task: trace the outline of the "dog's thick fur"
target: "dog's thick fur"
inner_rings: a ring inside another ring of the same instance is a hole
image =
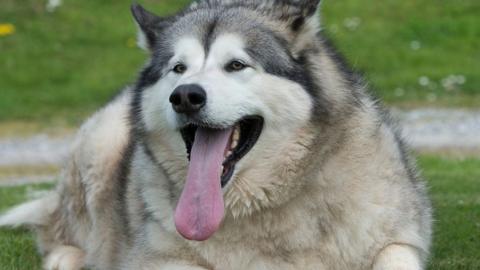
[[[139,43],[151,52],[151,58],[135,85],[124,90],[110,103],[84,124],[79,133],[57,189],[45,198],[25,204],[9,212],[0,219],[2,226],[32,226],[37,232],[40,252],[45,256],[45,268],[73,270],[88,267],[94,269],[166,269],[170,270],[217,269],[225,270],[270,269],[343,269],[408,270],[423,269],[428,255],[431,231],[431,211],[425,188],[389,117],[368,94],[360,78],[348,68],[320,31],[317,15],[318,1],[289,0],[205,0],[196,2],[175,16],[160,18],[134,4],[132,9],[140,30]],[[182,238],[175,229],[173,213],[185,181],[188,160],[179,130],[188,120],[173,110],[167,99],[177,85],[196,82],[208,92],[208,102],[199,118],[206,123],[220,127],[232,125],[245,115],[261,115],[265,122],[262,134],[256,145],[237,165],[233,178],[224,189],[225,215],[221,228],[206,242],[193,242]],[[249,67],[237,73],[222,72],[223,65],[232,57],[247,59]],[[185,62],[189,69],[185,74],[172,74],[171,65],[179,61]]]

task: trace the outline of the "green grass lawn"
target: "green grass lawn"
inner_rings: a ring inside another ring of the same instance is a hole
[[[435,222],[434,227],[433,258],[430,269],[432,270],[443,269],[456,269],[469,270],[480,269],[480,159],[469,159],[461,161],[457,160],[448,160],[437,158],[429,157],[420,159],[420,165],[423,169],[424,175],[428,181],[431,188],[430,191],[435,213],[434,214]]]
[[[145,60],[146,55],[134,46],[135,28],[129,12],[130,0],[106,0],[100,1],[64,0],[64,4],[54,13],[45,12],[45,1],[35,0],[0,0],[0,23],[12,23],[16,29],[14,34],[0,37],[0,121],[29,121],[50,123],[55,120],[75,124],[106,101],[125,84],[135,80],[136,72]],[[388,104],[411,106],[425,105],[454,106],[480,106],[480,38],[480,2],[476,0],[451,1],[447,0],[410,0],[404,1],[346,0],[340,1],[324,0],[323,11],[325,30],[346,55],[353,66],[365,72],[372,86]],[[172,13],[190,1],[183,0],[141,0],[145,6],[162,14]],[[423,85],[418,84],[421,77]],[[451,75],[457,75],[446,80]]]
[[[41,269],[41,260],[37,253],[33,235],[24,229],[6,230],[2,229],[0,232],[0,270],[32,270]],[[39,190],[44,190],[52,187],[50,185],[41,184],[43,185],[26,186],[6,188],[0,188],[0,213],[15,205],[26,200],[27,194]]]
[[[480,160],[476,159],[458,160],[452,160],[430,157],[422,157],[419,165],[423,168],[424,176],[428,181],[435,211],[435,231],[432,256],[429,270],[466,270],[480,269],[480,259],[478,255],[480,251]],[[40,269],[40,261],[35,252],[34,242],[30,233],[20,230],[4,230],[0,231],[0,269],[5,270],[27,269],[31,270]],[[0,188],[0,211],[8,208],[23,200],[28,190],[46,189],[47,185],[30,187]]]

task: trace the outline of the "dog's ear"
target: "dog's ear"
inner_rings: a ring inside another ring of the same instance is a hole
[[[158,41],[158,37],[160,32],[164,26],[164,20],[160,17],[150,12],[145,9],[140,5],[135,3],[131,7],[131,11],[139,29],[137,39],[137,43],[140,48],[147,50],[152,50]]]
[[[311,27],[318,28],[315,30],[319,30],[319,19],[318,12],[321,0],[292,0],[288,1],[282,0],[276,0],[279,2],[287,5],[287,14],[290,18],[290,24],[291,30],[295,32],[299,32],[303,30],[307,27]]]
[[[286,19],[287,26],[292,36],[292,51],[294,55],[302,51],[311,45],[320,30],[320,19],[319,12],[321,0],[274,0],[283,5],[283,18]]]

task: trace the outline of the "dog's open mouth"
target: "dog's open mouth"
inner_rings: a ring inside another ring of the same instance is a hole
[[[263,118],[259,116],[250,116],[243,119],[236,123],[229,139],[228,146],[225,150],[224,157],[222,174],[221,175],[221,184],[224,188],[233,175],[236,163],[242,159],[253,147],[256,143],[261,134],[263,127]],[[190,160],[192,149],[195,139],[196,132],[199,127],[198,125],[191,124],[180,130],[186,145],[188,158]],[[216,128],[201,127],[205,129],[214,129]]]
[[[214,128],[202,125],[190,125],[182,129],[181,133],[186,145],[189,158],[189,163],[186,181],[175,211],[175,224],[178,232],[186,239],[200,241],[208,239],[219,228],[224,216],[224,204],[222,187],[226,186],[234,173],[235,166],[252,148],[259,138],[263,128],[263,118],[254,116],[242,119],[233,126],[228,128]]]

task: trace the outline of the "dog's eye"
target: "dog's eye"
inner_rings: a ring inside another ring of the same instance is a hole
[[[186,65],[179,63],[178,64],[174,66],[173,71],[178,74],[182,74],[186,72],[187,70],[187,69]]]
[[[247,66],[246,64],[238,60],[233,60],[235,61],[232,61],[228,64],[227,65],[225,69],[229,72],[237,72],[245,69]]]

